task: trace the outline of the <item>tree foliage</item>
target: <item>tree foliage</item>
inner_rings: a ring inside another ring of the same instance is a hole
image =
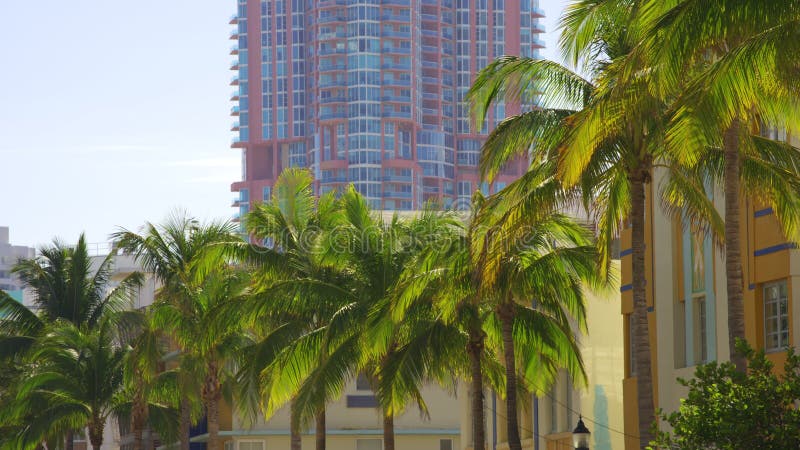
[[[678,411],[660,416],[673,430],[659,432],[655,443],[658,448],[673,448],[685,450],[703,450],[707,449],[736,450],[756,449],[765,450],[783,450],[800,448],[800,411],[796,406],[800,400],[800,356],[795,354],[794,349],[789,349],[782,373],[776,370],[763,351],[755,351],[744,341],[738,340],[738,349],[747,359],[748,373],[742,373],[730,362],[714,362],[699,366],[691,380],[679,379],[679,383],[688,389],[688,394],[682,401]]]

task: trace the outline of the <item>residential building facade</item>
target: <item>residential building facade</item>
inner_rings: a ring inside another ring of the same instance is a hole
[[[498,105],[489,111],[487,122],[476,132],[464,98],[477,72],[496,57],[507,54],[537,57],[544,43],[539,38],[543,13],[536,0],[238,0],[231,33],[234,75],[232,85],[234,146],[242,153],[242,179],[232,184],[232,191],[239,193],[232,203],[244,215],[253,203],[270,197],[272,185],[284,167],[311,167],[319,194],[352,185],[367,198],[372,208],[386,210],[413,210],[432,200],[444,207],[467,207],[472,193],[478,188],[493,194],[524,171],[524,161],[512,162],[491,186],[480,183],[477,167],[479,150],[488,130],[502,119],[532,105]]]
[[[14,265],[21,259],[30,259],[35,257],[35,249],[30,247],[24,246],[14,245],[10,243],[10,232],[9,227],[0,226],[0,290],[4,291],[19,302],[23,302],[23,284],[13,275],[11,271]]]
[[[676,382],[678,377],[691,378],[697,365],[705,362],[729,360],[726,277],[724,258],[710,236],[694,231],[683,223],[666,215],[658,203],[651,201],[667,175],[663,169],[656,169],[647,193],[645,266],[654,398],[657,407],[669,412],[677,410],[688,390]],[[754,348],[764,350],[771,361],[779,368],[783,367],[788,346],[800,347],[800,335],[794,331],[794,324],[800,323],[800,279],[800,251],[784,236],[772,208],[754,198],[743,198],[740,207],[740,229],[744,282],[745,337]],[[621,242],[622,281],[621,292],[621,309],[624,319],[625,351],[624,406],[626,449],[638,449],[638,419],[636,374],[633,366],[630,316],[633,312],[632,285],[632,259],[630,229],[623,231]],[[719,211],[724,211],[724,193],[721,186],[706,186],[707,193]],[[770,137],[789,141],[795,146],[800,145],[799,139],[772,131]]]

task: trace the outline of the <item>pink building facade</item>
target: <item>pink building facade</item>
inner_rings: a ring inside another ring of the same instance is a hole
[[[480,148],[488,131],[503,118],[520,112],[520,105],[500,105],[494,108],[482,130],[475,130],[464,98],[477,72],[496,57],[507,54],[536,57],[543,44],[539,37],[544,31],[538,20],[544,16],[536,0],[238,0],[237,13],[230,21],[235,26],[232,69],[237,72],[231,82],[233,86],[234,147],[242,152],[242,180],[232,183],[231,190],[238,193],[233,204],[243,215],[253,203],[269,198],[273,184],[283,168],[300,166],[312,169],[319,194],[352,184],[367,198],[373,208],[385,210],[413,210],[432,200],[444,207],[464,208],[475,189],[494,194],[526,169],[523,161],[512,164],[491,185],[481,184],[477,166]]]

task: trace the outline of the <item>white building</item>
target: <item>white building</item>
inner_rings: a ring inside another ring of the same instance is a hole
[[[29,259],[35,257],[35,249],[30,247],[14,245],[10,244],[10,237],[9,228],[4,226],[0,226],[0,289],[6,292],[18,301],[23,302],[23,287],[20,281],[13,276],[11,270],[16,263],[21,259]]]

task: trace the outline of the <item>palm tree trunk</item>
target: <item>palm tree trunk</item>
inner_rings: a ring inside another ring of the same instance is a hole
[[[143,441],[143,432],[144,424],[148,421],[146,420],[147,410],[147,406],[144,402],[142,390],[137,390],[134,395],[133,407],[131,421],[131,428],[133,435],[133,450],[144,450]]]
[[[474,450],[485,450],[485,428],[483,386],[481,360],[483,349],[483,343],[484,337],[482,331],[478,330],[470,330],[470,342],[468,346],[468,353],[470,358],[471,374],[471,393],[472,441],[472,446]]]
[[[66,433],[65,440],[65,450],[73,450],[74,448],[74,431],[71,430]]]
[[[88,424],[89,440],[92,446],[93,450],[100,450],[103,442],[103,435],[105,423],[103,419],[99,418],[95,418]]]
[[[504,358],[506,377],[506,407],[507,437],[509,450],[522,450],[517,416],[517,377],[515,361],[515,353],[513,335],[513,324],[514,318],[513,305],[509,303],[501,304],[498,314],[501,321]]]
[[[636,173],[631,176],[631,207],[633,302],[634,338],[635,352],[635,363],[637,383],[640,447],[644,450],[653,438],[651,427],[655,420],[655,410],[653,392],[646,291],[645,254],[645,181],[650,174],[646,170],[640,169],[640,173]]]
[[[138,428],[133,430],[134,439],[133,440],[133,450],[144,450],[143,445],[143,430],[140,428]]]
[[[326,450],[326,410],[324,404],[319,411],[316,416],[316,427],[315,432],[316,446],[316,450]]]
[[[191,411],[188,399],[184,398],[181,402],[180,407],[180,423],[179,428],[180,438],[180,450],[190,450],[190,439],[191,417]]]
[[[395,450],[394,418],[393,413],[388,413],[384,411],[383,418],[383,450]]]
[[[220,450],[219,435],[219,396],[215,395],[214,397],[210,398],[206,405],[208,434],[208,443],[207,450]]]
[[[294,409],[294,401],[292,401],[290,405],[290,450],[302,450],[302,438],[301,438],[299,421],[295,414]]]
[[[739,151],[740,141],[739,137],[741,122],[735,118],[731,125],[724,133],[723,140],[725,162],[724,173],[725,205],[725,256],[728,304],[728,318],[730,357],[737,370],[743,373],[746,369],[746,360],[744,356],[736,352],[735,339],[745,339],[745,330],[743,300],[743,276],[740,241],[740,211],[739,184],[740,158]]]

